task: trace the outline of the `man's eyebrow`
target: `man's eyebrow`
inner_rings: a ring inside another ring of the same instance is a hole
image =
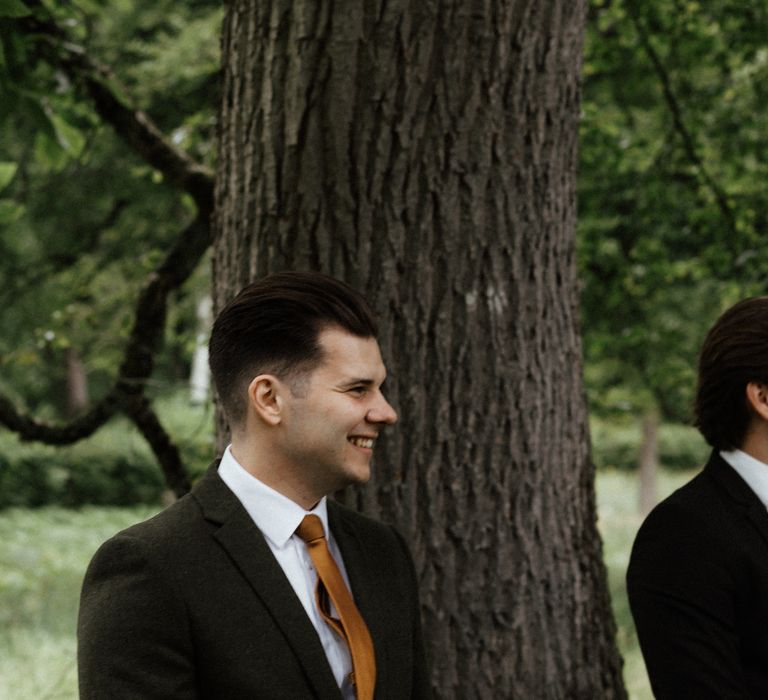
[[[342,387],[349,387],[357,385],[371,386],[375,384],[374,380],[370,378],[353,378],[355,379],[346,380],[339,385]]]

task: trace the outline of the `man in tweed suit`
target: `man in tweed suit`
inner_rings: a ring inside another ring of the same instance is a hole
[[[375,664],[375,699],[429,698],[429,683],[422,642],[415,571],[405,541],[396,531],[325,498],[334,491],[369,479],[370,459],[380,432],[397,418],[382,392],[385,370],[375,338],[376,327],[366,302],[346,284],[315,273],[278,273],[247,286],[217,317],[210,343],[210,362],[218,396],[231,428],[232,443],[189,494],[157,516],[112,537],[95,555],[84,580],[78,628],[81,698],[179,698],[256,698],[265,700],[350,699],[357,697],[349,644],[321,615],[315,595],[318,577],[306,544],[295,532],[305,516],[314,514],[322,522],[331,554],[369,632]]]

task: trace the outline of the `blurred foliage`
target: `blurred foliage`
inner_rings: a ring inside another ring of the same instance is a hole
[[[579,186],[578,260],[584,285],[582,297],[586,383],[592,413],[622,419],[657,407],[667,421],[689,421],[697,352],[706,331],[720,312],[741,297],[765,291],[768,259],[764,242],[768,220],[768,136],[763,115],[768,104],[768,6],[756,0],[650,0],[592,0],[585,46]],[[174,3],[169,0],[79,0],[75,2],[1,0],[0,9],[0,275],[0,388],[41,418],[63,417],[66,350],[71,346],[84,361],[94,397],[111,384],[130,327],[133,305],[142,282],[193,214],[192,202],[166,183],[98,118],[92,105],[62,71],[48,63],[37,39],[14,30],[14,18],[27,13],[50,15],[95,59],[114,68],[113,90],[148,113],[171,140],[203,164],[213,165],[221,3],[205,0]],[[174,298],[151,393],[160,394],[187,376],[196,329],[194,305],[210,284],[206,266]]]
[[[66,350],[71,346],[85,363],[92,393],[98,397],[111,384],[131,326],[133,309],[140,287],[194,213],[194,206],[129,148],[96,115],[91,104],[63,72],[42,59],[38,38],[17,32],[7,16],[20,2],[0,4],[0,37],[2,44],[0,71],[0,255],[0,388],[41,418],[61,418],[65,404]],[[223,7],[213,1],[81,0],[75,3],[44,2],[34,12],[43,19],[50,13],[69,35],[100,62],[110,64],[122,82],[112,87],[150,115],[174,142],[204,164],[212,164],[219,55],[218,35]],[[155,377],[160,386],[186,378],[196,329],[195,302],[208,289],[208,267],[204,267],[173,299],[165,345]]]
[[[768,249],[764,243],[768,216],[768,135],[764,114],[768,106],[768,6],[763,2],[655,0],[648,2],[597,0],[590,8],[585,57],[579,196],[578,254],[584,287],[582,296],[587,386],[591,409],[603,415],[636,414],[658,405],[666,419],[688,421],[695,382],[697,354],[704,335],[720,312],[742,297],[765,292],[768,269]]]
[[[12,434],[0,431],[0,509],[11,507],[37,507],[55,504],[76,508],[86,504],[109,505],[159,504],[165,488],[162,475],[149,448],[135,429],[125,418],[119,418],[111,422],[90,438],[68,447],[56,447],[33,443],[22,443]],[[178,394],[156,400],[156,411],[173,435],[182,453],[188,472],[193,480],[204,472],[214,452],[211,406],[192,406],[184,395]]]
[[[594,414],[590,420],[590,429],[592,444],[592,457],[595,465],[598,469],[632,470],[637,468],[642,435],[640,423],[626,416],[622,421],[615,417],[603,418]],[[661,467],[670,470],[689,470],[701,466],[706,462],[711,449],[696,429],[688,425],[669,423],[664,423],[659,427],[658,438],[658,458]]]

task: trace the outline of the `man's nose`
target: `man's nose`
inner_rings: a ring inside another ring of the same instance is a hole
[[[367,420],[372,423],[382,423],[388,425],[392,425],[397,421],[398,417],[397,413],[382,394],[379,399],[376,406],[371,409],[366,416]]]

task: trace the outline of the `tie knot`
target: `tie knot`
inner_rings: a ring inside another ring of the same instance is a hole
[[[304,542],[309,543],[316,540],[325,538],[325,533],[321,519],[316,515],[311,514],[305,516],[296,531],[296,533]]]

